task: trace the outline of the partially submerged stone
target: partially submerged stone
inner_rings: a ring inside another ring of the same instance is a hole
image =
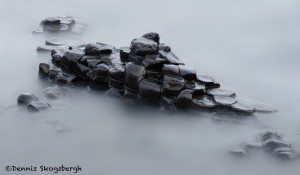
[[[19,95],[17,99],[17,104],[20,105],[28,105],[29,103],[39,101],[39,98],[36,96],[32,94],[28,93],[24,93],[20,95]]]
[[[49,109],[50,107],[51,106],[47,103],[38,101],[31,101],[33,102],[29,103],[27,107],[28,111],[33,112],[37,112],[43,110]]]

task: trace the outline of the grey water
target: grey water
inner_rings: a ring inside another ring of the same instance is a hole
[[[0,174],[53,174],[53,172],[9,172],[4,169],[6,165],[25,166],[61,166],[59,165],[72,166],[80,165],[83,171],[76,174],[131,175],[139,174],[206,175],[254,175],[278,174],[297,175],[300,170],[300,161],[282,162],[261,153],[245,159],[237,159],[229,155],[228,151],[239,146],[242,142],[253,141],[258,133],[267,129],[274,129],[284,134],[284,139],[293,145],[295,149],[300,151],[300,83],[299,79],[300,69],[300,1],[290,0],[239,1],[235,0],[184,0],[147,1],[125,0],[121,1],[107,0],[0,0],[0,125]],[[69,89],[65,98],[58,101],[50,101],[54,109],[44,112],[32,114],[16,106],[17,95],[24,92],[34,93],[44,100],[43,91],[45,87],[37,78],[38,64],[50,60],[49,56],[36,54],[36,46],[44,43],[46,36],[32,36],[32,31],[44,17],[70,14],[88,25],[87,29],[82,35],[71,38],[84,42],[98,42],[108,43],[117,47],[128,46],[133,39],[153,30],[161,35],[161,41],[171,46],[172,50],[187,64],[201,73],[211,75],[219,81],[222,86],[233,90],[240,96],[271,104],[279,111],[271,114],[255,114],[254,119],[244,120],[239,123],[217,122],[211,119],[212,113],[196,112],[186,112],[171,114],[154,109],[135,107],[129,107],[128,102],[111,98],[104,93],[96,94],[83,89]]]

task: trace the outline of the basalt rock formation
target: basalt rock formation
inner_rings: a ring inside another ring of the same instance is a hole
[[[130,47],[126,47],[116,48],[112,45],[97,42],[97,43],[70,45],[58,40],[54,40],[46,41],[46,45],[51,47],[46,51],[51,51],[52,62],[44,63],[39,64],[39,78],[49,80],[55,82],[59,85],[70,85],[87,86],[91,89],[100,90],[106,90],[110,88],[117,90],[122,96],[136,99],[145,103],[152,104],[173,110],[186,110],[192,108],[207,110],[221,109],[233,111],[243,114],[251,114],[256,111],[263,112],[273,112],[274,110],[265,106],[238,99],[233,91],[221,88],[219,83],[212,77],[205,75],[200,75],[192,68],[184,64],[184,62],[175,55],[170,46],[160,43],[160,37],[158,33],[151,32],[132,40]],[[52,26],[52,23],[59,25],[62,24],[55,19],[44,22],[43,24]],[[72,20],[68,20],[68,25],[72,26]]]

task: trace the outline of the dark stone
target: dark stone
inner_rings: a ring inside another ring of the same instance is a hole
[[[152,68],[157,68],[161,70],[162,70],[162,67],[165,62],[166,62],[165,59],[159,58],[159,55],[157,54],[153,54],[155,55],[146,55],[142,61],[142,64],[147,68],[145,69]]]
[[[163,77],[162,88],[162,94],[167,97],[173,98],[177,96],[180,91],[184,88],[185,82],[183,78],[178,76],[172,75],[170,74],[169,76],[168,74]]]
[[[166,45],[163,43],[161,44],[159,44],[159,50],[162,50],[166,52],[170,52],[171,51],[171,47]]]
[[[147,33],[142,36],[146,38],[154,41],[158,44],[159,44],[160,37],[158,33],[154,32],[149,32],[151,33]]]
[[[91,69],[88,73],[87,71],[87,76],[90,81],[96,84],[101,85],[107,85],[107,79],[109,66],[105,64],[101,64],[103,63],[96,65],[96,68]]]
[[[139,84],[140,80],[142,80],[146,75],[146,70],[144,66],[140,64],[136,64],[131,62],[125,65],[125,71],[124,80],[124,84],[128,87],[132,89],[138,89]]]
[[[84,53],[80,50],[70,50],[72,51],[67,51],[62,58],[60,64],[63,69],[69,71],[74,72],[74,70],[75,69],[72,69],[77,67],[77,63],[82,57],[83,59]]]
[[[184,78],[187,80],[196,80],[196,71],[193,69],[187,66],[181,65],[177,66],[179,67],[179,74]]]
[[[95,59],[89,59],[85,62],[87,62],[87,66],[90,68],[94,68],[99,64],[101,63],[101,60]]]
[[[54,80],[56,78],[57,74],[61,72],[62,71],[58,68],[54,66],[50,66],[49,74],[49,78],[50,80]]]
[[[179,75],[179,70],[178,66],[170,64],[164,64],[162,68],[162,73],[163,75],[170,74],[175,75]]]
[[[153,80],[153,79],[146,78],[142,80],[141,80],[139,84],[139,89],[138,87],[139,94],[141,98],[147,101],[155,102],[158,103],[160,98],[161,91],[161,87],[158,81]]]
[[[130,48],[128,47],[121,47],[120,50],[120,57],[121,61],[126,62],[130,61],[129,60],[129,56]]]
[[[215,81],[215,79],[207,75],[197,75],[197,80],[200,82],[204,83],[206,88],[206,89],[215,88],[219,88],[220,86],[220,84]]]
[[[181,91],[178,95],[176,99],[176,107],[181,109],[185,109],[191,106],[192,102],[193,92],[194,91],[189,89],[185,89]]]
[[[36,96],[32,94],[28,93],[24,93],[20,95],[19,95],[17,99],[17,104],[20,105],[27,105],[33,101],[39,101],[39,98]]]
[[[180,65],[184,65],[184,64],[173,52],[169,51],[168,52],[163,50],[160,50],[159,53],[163,59],[164,58],[167,62],[167,63],[171,64]]]
[[[61,66],[61,61],[66,51],[67,50],[61,49],[55,49],[57,50],[53,50],[51,51],[52,63],[57,66]]]
[[[124,68],[120,68],[113,67],[109,68],[108,73],[108,79],[109,85],[110,87],[119,88],[119,89],[123,88],[124,82],[123,84],[124,74]]]
[[[155,80],[160,81],[162,78],[161,70],[160,69],[150,68],[149,70],[149,67],[146,71],[147,73],[147,77]]]
[[[51,106],[47,103],[38,101],[31,101],[33,102],[29,103],[27,107],[28,111],[33,112],[37,112],[43,110],[49,109],[50,107]]]
[[[40,63],[39,66],[39,73],[38,71],[39,78],[43,79],[48,78],[50,69],[50,65],[46,63]]]
[[[114,47],[110,45],[101,43],[98,43],[94,44],[90,44],[86,45],[85,50],[84,50],[86,55],[100,56],[102,54],[111,54],[113,49],[114,49]]]
[[[118,67],[120,68],[114,67],[110,67],[108,71],[109,73],[109,75],[110,77],[119,81],[122,81],[124,78],[124,68]]]
[[[76,76],[61,72],[60,72],[56,75],[55,80],[58,85],[66,85],[72,83],[70,82],[74,82],[78,79],[77,78]]]
[[[131,62],[137,63],[141,63],[144,58],[144,56],[140,56],[135,54],[136,53],[130,52],[129,51],[128,61]]]
[[[142,37],[140,38],[134,39],[131,43],[130,49],[134,54],[138,55],[143,56],[151,54],[156,54],[158,51],[158,45],[155,41]]]
[[[72,65],[72,69],[76,74],[76,75],[82,78],[85,78],[87,73],[87,72],[91,70],[92,69],[84,65],[79,63],[80,62],[76,62],[76,63],[73,67]]]

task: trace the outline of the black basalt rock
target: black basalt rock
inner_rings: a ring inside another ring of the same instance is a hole
[[[131,42],[130,49],[134,54],[141,56],[143,56],[151,54],[156,54],[158,51],[158,44],[154,41],[153,40],[142,37],[135,39]]]
[[[155,32],[149,32],[151,33],[147,33],[142,36],[146,38],[154,41],[158,44],[159,44],[160,38],[159,34]]]
[[[145,67],[141,64],[138,64],[130,62],[125,65],[125,71],[124,80],[124,84],[128,87],[132,89],[136,89],[137,91],[139,84],[140,80],[142,80],[146,75],[146,71]]]

